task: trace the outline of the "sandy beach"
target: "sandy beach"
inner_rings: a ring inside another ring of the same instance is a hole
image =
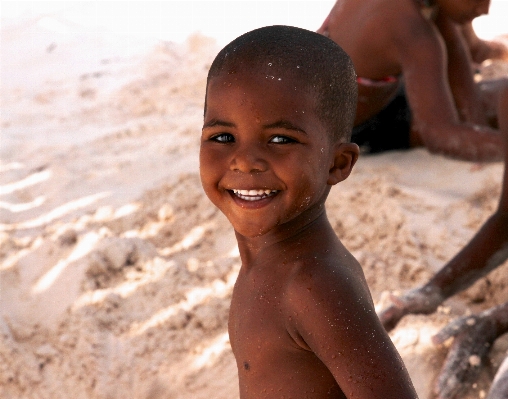
[[[207,399],[238,398],[236,367],[227,336],[228,303],[240,264],[233,231],[226,219],[205,197],[199,180],[198,155],[207,69],[220,47],[215,39],[194,33],[181,43],[120,37],[93,32],[56,17],[38,17],[2,26],[1,41],[0,244],[0,397],[7,399],[93,399],[134,398]],[[401,292],[423,282],[463,247],[497,206],[503,169],[502,163],[478,164],[447,159],[421,149],[361,157],[350,178],[332,189],[327,205],[327,213],[338,236],[362,264],[377,308],[387,305],[389,292]],[[447,349],[433,346],[430,336],[457,316],[481,310],[506,301],[508,297],[508,261],[504,265],[463,293],[445,303],[434,316],[407,316],[390,335],[403,357],[421,399],[432,399],[432,386]],[[483,398],[499,363],[508,351],[508,335],[497,340],[481,376],[464,399]],[[508,74],[508,62],[483,64],[483,78]]]

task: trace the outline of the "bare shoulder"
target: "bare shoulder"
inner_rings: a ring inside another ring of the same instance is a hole
[[[287,289],[289,296],[295,301],[315,300],[317,295],[329,298],[334,298],[335,302],[343,296],[345,301],[351,300],[351,295],[364,297],[368,302],[372,302],[366,281],[361,267],[353,255],[342,247],[337,250],[321,253],[312,253],[307,257],[298,260],[288,281]]]
[[[338,327],[343,327],[349,324],[354,324],[356,328],[362,329],[370,323],[377,324],[377,318],[374,306],[362,268],[355,258],[344,247],[338,250],[319,254],[311,254],[307,257],[299,260],[295,265],[286,285],[286,294],[288,311],[298,313],[298,317],[293,319],[297,323],[296,328],[305,330],[309,326],[317,327],[316,320],[326,320]],[[358,318],[353,321],[352,317]]]
[[[343,391],[348,397],[379,398],[393,397],[404,398],[415,398],[416,394],[403,363],[394,346],[378,319],[361,267],[351,254],[344,250],[340,250],[300,260],[287,282],[286,295],[286,311],[289,315],[287,326],[288,332],[302,348],[314,352],[330,371]]]

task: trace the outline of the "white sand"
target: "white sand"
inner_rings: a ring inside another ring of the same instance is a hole
[[[184,44],[162,43],[143,50],[146,43],[122,41],[107,35],[97,36],[61,21],[64,27],[57,32],[46,29],[43,21],[34,20],[2,28],[2,61],[0,179],[0,398],[203,398],[238,398],[236,369],[229,345],[226,327],[230,294],[239,266],[235,240],[229,224],[204,196],[199,181],[197,159],[206,71],[218,48],[213,40],[193,35]],[[495,208],[500,191],[502,164],[482,165],[453,161],[418,150],[361,158],[351,178],[333,189],[328,202],[328,213],[337,234],[363,265],[376,303],[381,307],[388,291],[408,289],[424,281],[463,246]],[[421,399],[430,398],[431,386],[446,351],[431,346],[430,335],[455,316],[488,307],[508,299],[507,263],[431,317],[407,317],[391,335],[408,366]],[[508,338],[503,336],[492,351],[491,363],[468,398],[480,398],[508,346]]]

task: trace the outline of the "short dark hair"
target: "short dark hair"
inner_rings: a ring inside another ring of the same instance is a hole
[[[236,68],[242,65],[250,69],[266,69],[266,65],[292,73],[298,79],[305,82],[305,86],[316,96],[316,112],[334,140],[349,141],[356,111],[357,97],[357,89],[356,76],[353,64],[350,58],[341,47],[327,37],[311,31],[295,27],[276,25],[256,29],[240,36],[228,44],[218,53],[209,70],[207,81],[207,88],[211,79]]]

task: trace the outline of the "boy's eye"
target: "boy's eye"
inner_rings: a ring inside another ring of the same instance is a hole
[[[210,138],[211,141],[215,141],[221,143],[231,143],[235,142],[235,139],[233,135],[229,133],[220,133],[222,134],[218,134]]]
[[[297,143],[296,142],[296,140],[292,138],[285,136],[275,136],[270,139],[270,143],[281,144]]]

